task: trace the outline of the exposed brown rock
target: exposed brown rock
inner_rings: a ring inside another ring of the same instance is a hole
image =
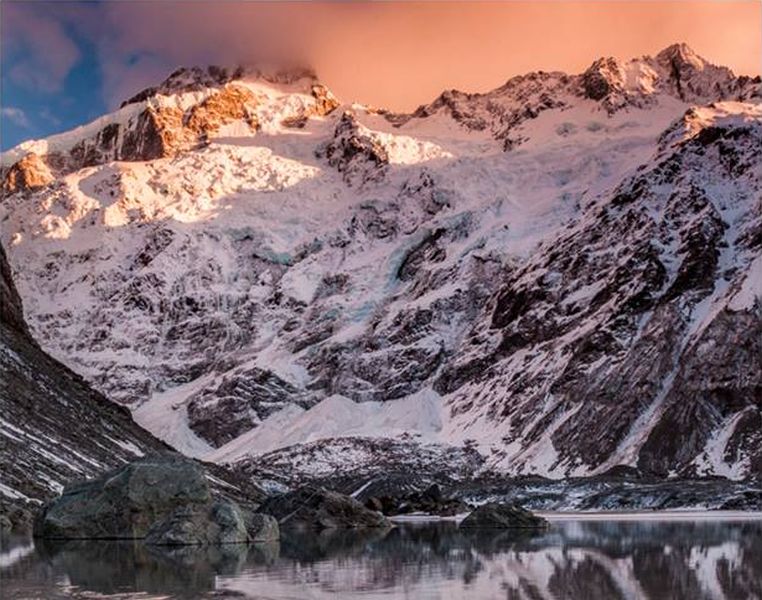
[[[188,146],[194,141],[183,128],[183,114],[181,110],[173,107],[166,107],[154,108],[150,107],[140,115],[138,125],[135,131],[127,133],[121,156],[123,160],[147,160],[169,156]],[[127,141],[131,136],[130,134],[134,135],[134,145],[129,145]]]
[[[281,123],[284,127],[295,128],[304,128],[310,117],[317,116],[324,116],[329,114],[335,110],[340,104],[327,87],[320,84],[314,84],[311,88],[311,93],[315,100],[315,104],[310,106],[299,114],[283,119]]]
[[[243,119],[253,128],[258,128],[258,120],[252,109],[257,103],[255,95],[248,89],[240,86],[229,84],[200,103],[190,108],[184,119],[184,123],[187,128],[197,135],[209,134],[217,131],[221,126],[234,121]]]
[[[321,116],[327,115],[337,108],[340,104],[336,97],[332,94],[328,88],[321,84],[314,84],[311,89],[311,92],[316,101],[314,114]]]
[[[37,154],[30,152],[8,169],[3,179],[2,188],[3,195],[12,194],[18,191],[28,190],[46,186],[54,180],[53,174],[43,160]]]

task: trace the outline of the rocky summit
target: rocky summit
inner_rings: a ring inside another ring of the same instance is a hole
[[[102,393],[127,409],[103,405],[128,424],[127,407],[137,423],[183,454],[231,466],[251,476],[299,485],[349,474],[359,489],[388,474],[451,480],[483,476],[597,477],[625,467],[644,477],[723,478],[738,484],[762,478],[762,82],[713,64],[682,43],[629,60],[603,56],[582,73],[538,72],[519,75],[486,94],[451,90],[407,115],[343,102],[308,69],[274,74],[251,68],[188,68],[128,99],[119,109],[71,132],[23,144],[2,154],[2,239],[37,347],[71,369],[70,385]],[[105,430],[123,454],[143,452],[157,442],[127,425]],[[15,370],[17,350],[0,358]]]

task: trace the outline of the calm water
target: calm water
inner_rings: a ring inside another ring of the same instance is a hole
[[[277,544],[247,547],[235,546],[205,551],[187,549],[167,551],[132,543],[110,542],[70,542],[62,544],[32,544],[25,540],[4,540],[0,557],[3,598],[143,598],[261,598],[266,599],[361,598],[459,599],[492,598],[510,599],[561,598],[597,599],[640,598],[697,600],[703,598],[762,599],[762,520],[710,521],[597,521],[555,520],[550,530],[535,536],[504,532],[460,532],[453,523],[403,524],[387,532],[345,532],[287,536]]]

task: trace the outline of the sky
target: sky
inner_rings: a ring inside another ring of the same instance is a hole
[[[685,42],[710,62],[729,66],[738,74],[762,74],[762,0],[622,0],[596,1],[548,0],[485,2],[261,2],[157,0],[94,2],[3,0],[0,4],[0,148],[7,149],[26,139],[42,137],[83,124],[118,106],[120,102],[141,89],[158,82],[178,66],[294,63],[312,67],[339,98],[405,112],[432,100],[443,90],[485,91],[497,87],[512,76],[534,70],[581,72],[599,56],[616,56],[623,59],[655,53],[674,42]]]

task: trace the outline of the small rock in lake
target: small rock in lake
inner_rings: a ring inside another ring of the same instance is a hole
[[[269,542],[278,540],[280,536],[278,522],[273,516],[267,514],[244,511],[244,521],[248,536],[249,542]]]
[[[504,503],[487,503],[477,508],[460,523],[460,528],[485,529],[503,528],[534,529],[545,528],[549,526],[548,521],[517,505]]]
[[[423,513],[441,516],[451,516],[470,511],[470,506],[459,500],[445,497],[437,484],[433,484],[422,491],[417,491],[398,496],[385,495],[380,497],[372,496],[365,500],[365,506],[373,510],[377,510],[386,515],[398,515],[414,513]]]
[[[380,513],[370,510],[351,497],[319,487],[307,486],[290,492],[269,498],[259,507],[259,512],[274,516],[278,521],[280,528],[305,529],[359,528],[391,527],[391,523]]]

